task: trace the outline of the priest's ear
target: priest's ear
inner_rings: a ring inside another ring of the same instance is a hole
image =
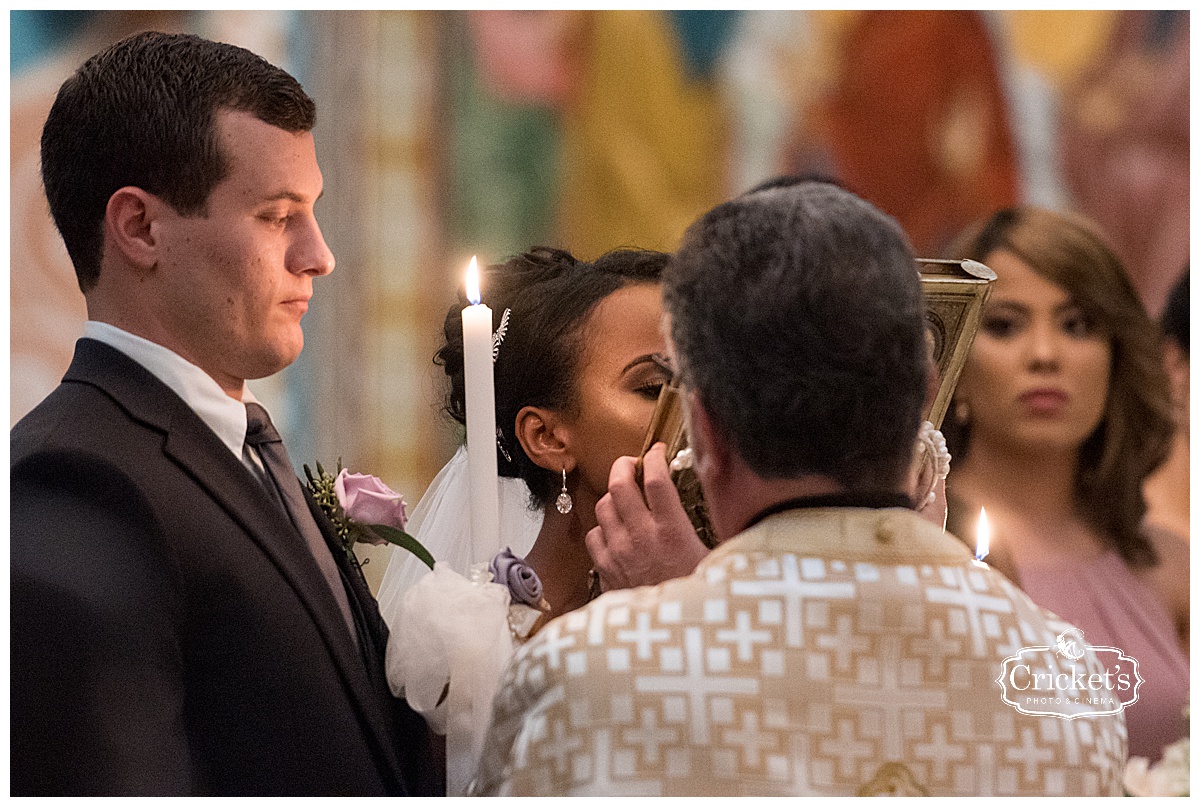
[[[700,479],[715,478],[727,471],[732,461],[732,445],[727,437],[711,419],[700,398],[696,392],[689,390],[685,395],[684,401],[690,445],[693,456],[693,466]]]
[[[516,437],[522,448],[531,461],[538,466],[557,473],[565,469],[569,472],[575,468],[576,460],[570,447],[570,439],[569,430],[557,412],[541,407],[525,406],[517,414],[515,420]]]

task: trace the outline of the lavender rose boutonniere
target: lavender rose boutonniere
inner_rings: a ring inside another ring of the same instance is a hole
[[[406,504],[401,496],[375,476],[352,473],[343,468],[335,479],[334,488],[338,499],[347,517],[360,524],[389,525],[402,531],[407,523]],[[369,542],[376,545],[383,545],[387,541],[383,538],[373,534]]]
[[[401,496],[375,476],[352,473],[342,468],[339,460],[337,476],[331,475],[318,462],[316,475],[306,464],[304,468],[309,489],[317,503],[332,522],[345,551],[353,555],[353,545],[358,542],[379,545],[391,544],[402,547],[415,555],[431,568],[435,565],[433,557],[415,538],[404,531],[407,521],[406,504]]]

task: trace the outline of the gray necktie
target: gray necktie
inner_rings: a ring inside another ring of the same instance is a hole
[[[257,449],[268,474],[267,484],[274,487],[277,497],[296,529],[305,540],[339,606],[351,635],[357,644],[358,637],[344,584],[330,549],[314,519],[287,454],[281,438],[271,421],[267,412],[260,404],[246,403],[248,425],[245,443]]]

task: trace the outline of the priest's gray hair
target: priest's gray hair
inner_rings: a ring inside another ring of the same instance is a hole
[[[851,491],[898,491],[910,462],[926,391],[928,357],[924,333],[924,301],[911,248],[897,222],[853,194],[825,182],[801,182],[787,186],[756,190],[716,207],[691,226],[664,274],[664,300],[683,383],[697,391],[709,416],[751,468],[763,478],[789,478],[815,473],[833,478]]]

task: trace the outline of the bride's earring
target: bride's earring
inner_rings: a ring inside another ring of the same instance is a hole
[[[563,482],[562,489],[556,501],[556,509],[562,514],[567,514],[572,510],[573,504],[573,500],[567,490],[566,483],[567,470],[564,468],[562,472]]]

